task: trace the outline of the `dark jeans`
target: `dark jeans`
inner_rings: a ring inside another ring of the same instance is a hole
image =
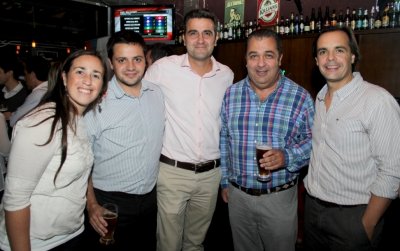
[[[361,220],[367,205],[361,205],[352,207],[334,206],[330,206],[324,205],[313,199],[307,194],[305,201],[305,207],[304,238],[305,250],[310,251],[318,251],[322,250],[331,251],[368,251],[377,250],[378,245],[381,238],[383,226],[383,220],[380,221],[375,228],[374,234],[372,240],[370,241],[367,236]]]
[[[137,250],[151,251],[156,250],[156,237],[157,211],[156,188],[154,188],[150,193],[143,195],[134,195],[117,192],[108,192],[96,189],[94,190],[98,203],[101,205],[105,203],[114,203],[118,205],[118,219],[117,226],[114,237],[115,239],[115,243],[108,246],[101,245],[99,242],[100,235],[91,227],[87,213],[85,218],[84,247],[88,250],[120,250],[122,251]]]

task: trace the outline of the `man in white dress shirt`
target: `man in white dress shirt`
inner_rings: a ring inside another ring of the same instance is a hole
[[[360,55],[357,43],[351,30],[345,27],[326,30],[319,34],[313,48],[316,63],[327,83],[317,95],[315,120],[313,130],[312,149],[309,170],[304,182],[307,192],[305,204],[305,251],[322,250],[341,251],[350,250],[374,250],[378,245],[382,233],[383,215],[393,199],[397,197],[400,175],[400,108],[393,96],[383,88],[364,81],[359,72],[353,72]]]

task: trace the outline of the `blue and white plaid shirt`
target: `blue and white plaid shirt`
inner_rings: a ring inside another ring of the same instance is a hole
[[[222,177],[221,184],[222,188],[226,188],[231,180],[232,181],[246,188],[265,189],[275,187],[290,182],[297,177],[301,168],[308,164],[311,150],[311,132],[314,116],[314,103],[312,98],[306,90],[281,74],[277,87],[265,101],[261,101],[250,85],[248,77],[229,87],[225,94],[221,111],[222,126],[221,135],[221,165]],[[285,157],[285,167],[272,172],[272,181],[267,183],[257,181],[258,170],[256,161],[255,148],[257,141],[267,141],[272,142],[273,148],[278,148],[284,151]]]

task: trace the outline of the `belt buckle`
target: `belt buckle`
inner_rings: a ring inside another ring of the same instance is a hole
[[[202,162],[194,165],[194,172],[197,173],[202,172],[203,169],[205,165],[206,165],[211,161],[206,161],[208,162]]]
[[[203,161],[202,163],[194,164],[194,172],[197,173],[200,171],[201,171],[201,169],[204,165]]]

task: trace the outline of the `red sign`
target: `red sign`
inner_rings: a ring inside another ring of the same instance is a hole
[[[261,26],[273,26],[276,24],[278,17],[279,19],[280,5],[280,0],[258,0],[257,5],[257,12],[258,22],[259,22]]]

